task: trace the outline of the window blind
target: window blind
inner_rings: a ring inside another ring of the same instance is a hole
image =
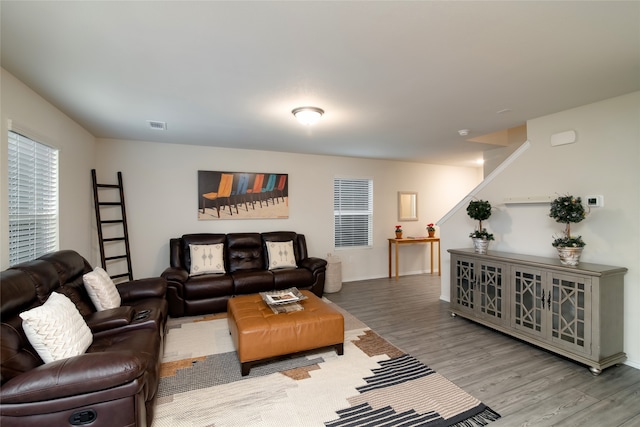
[[[36,258],[58,249],[58,150],[37,142],[17,133],[9,131],[8,140],[8,211],[9,233],[9,264],[13,265]]]
[[[354,179],[334,178],[334,213],[335,235],[335,247],[372,247],[373,198],[373,183],[371,179]]]

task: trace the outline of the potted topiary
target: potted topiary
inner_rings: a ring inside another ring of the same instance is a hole
[[[554,238],[552,246],[557,248],[561,264],[574,266],[578,264],[583,249],[586,244],[580,236],[575,237],[571,235],[570,228],[570,224],[581,222],[586,216],[587,212],[582,202],[580,197],[575,197],[571,195],[565,195],[557,198],[551,202],[549,217],[555,218],[556,222],[567,224],[564,233]]]
[[[482,223],[483,220],[487,220],[491,215],[491,206],[488,201],[480,200],[471,200],[467,208],[467,212],[469,217],[479,222],[477,229],[468,236],[472,238],[474,245],[475,253],[486,253],[488,248],[489,241],[494,240],[493,234],[487,232],[486,228],[483,228]]]

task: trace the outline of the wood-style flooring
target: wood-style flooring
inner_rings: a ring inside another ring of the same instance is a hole
[[[600,376],[594,377],[586,367],[459,317],[451,317],[448,303],[440,300],[440,277],[429,275],[401,276],[399,281],[387,278],[344,283],[340,292],[324,295],[351,313],[393,344],[417,358],[502,415],[502,419],[490,425],[494,427],[529,426],[640,427],[640,370],[624,365],[615,366],[604,370]]]

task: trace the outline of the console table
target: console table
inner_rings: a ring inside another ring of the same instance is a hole
[[[400,238],[402,239],[392,238],[388,238],[388,248],[389,278],[392,278],[392,245],[395,244],[395,277],[397,281],[399,276],[398,270],[399,260],[399,245],[409,244],[428,243],[430,247],[430,258],[431,274],[434,274],[434,249],[433,244],[437,242],[438,248],[438,275],[441,275],[440,238],[434,237],[426,237],[424,238]]]
[[[626,357],[623,348],[624,277],[627,268],[586,263],[580,262],[576,267],[562,265],[558,259],[491,251],[485,254],[477,254],[471,249],[450,249],[451,259],[451,289],[450,308],[452,315],[458,315],[587,365],[595,376],[600,374],[603,369],[624,361]]]

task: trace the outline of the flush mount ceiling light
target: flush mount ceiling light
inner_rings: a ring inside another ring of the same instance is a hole
[[[292,110],[292,113],[296,118],[299,122],[305,125],[311,125],[316,123],[324,113],[324,110],[316,107],[308,107],[299,107]]]

